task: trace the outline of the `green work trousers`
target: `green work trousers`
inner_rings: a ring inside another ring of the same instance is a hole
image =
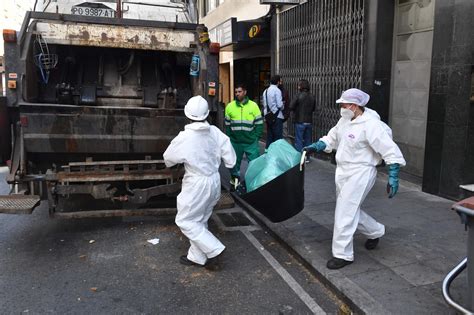
[[[240,169],[242,158],[245,153],[249,162],[257,158],[260,154],[259,145],[258,141],[253,142],[255,143],[247,144],[233,142],[231,141],[233,147],[236,153],[236,163],[234,167],[231,171],[231,176],[234,178],[240,178]]]

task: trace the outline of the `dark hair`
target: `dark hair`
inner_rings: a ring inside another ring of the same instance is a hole
[[[238,83],[234,85],[234,89],[241,88],[246,91],[247,89],[245,84],[243,83]]]
[[[272,76],[270,80],[271,84],[275,85],[278,84],[281,79],[282,78],[278,75],[273,75],[275,76]]]
[[[301,79],[298,84],[301,90],[308,91],[309,91],[310,87],[309,81],[305,79]]]

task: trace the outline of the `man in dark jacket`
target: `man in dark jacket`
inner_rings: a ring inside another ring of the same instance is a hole
[[[315,98],[309,91],[309,83],[306,79],[301,79],[298,84],[298,94],[293,99],[290,104],[290,110],[294,112],[295,132],[295,149],[301,152],[303,148],[312,143],[312,128],[313,114],[316,108],[316,103]]]

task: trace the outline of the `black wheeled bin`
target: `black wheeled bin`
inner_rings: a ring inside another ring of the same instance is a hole
[[[284,173],[260,187],[250,192],[242,194],[238,196],[271,221],[275,223],[284,221],[294,216],[303,210],[304,206],[304,163],[293,167]]]

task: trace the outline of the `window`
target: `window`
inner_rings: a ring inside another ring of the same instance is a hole
[[[202,10],[202,16],[205,16],[210,12],[216,8],[225,1],[223,0],[203,0],[202,3],[203,3]]]

